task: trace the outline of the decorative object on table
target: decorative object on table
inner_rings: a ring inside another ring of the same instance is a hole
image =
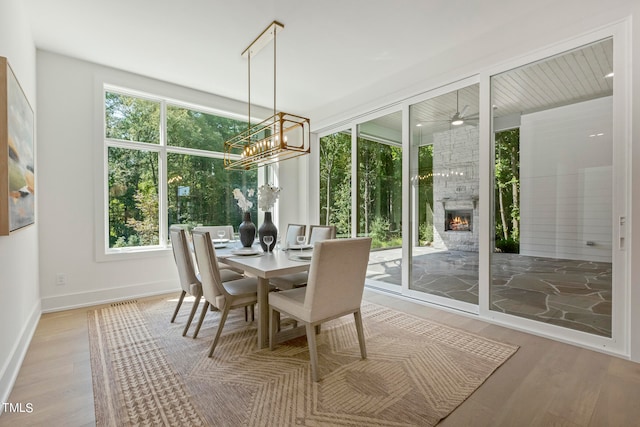
[[[244,214],[243,221],[238,228],[240,240],[244,247],[251,247],[255,239],[256,231],[255,223],[252,223],[250,210],[253,205],[253,203],[244,196],[240,189],[236,188],[233,192],[234,197],[237,201],[238,206],[243,210]],[[252,197],[254,193],[254,189],[249,189],[247,192],[248,197]]]
[[[248,58],[249,95],[248,100],[248,122],[247,129],[224,142],[224,169],[239,170],[247,170],[310,153],[310,119],[283,112],[276,112],[276,35],[283,31],[284,25],[274,20],[244,51],[241,56]],[[274,96],[273,109],[273,115],[257,124],[251,124],[251,59],[273,39],[273,92]]]
[[[258,231],[260,244],[264,251],[270,252],[274,249],[277,239],[278,230],[272,220],[272,210],[279,196],[280,188],[270,184],[266,184],[259,187],[258,192],[258,207],[264,211],[264,220]],[[273,240],[269,246],[264,242],[264,237],[267,236],[273,236]]]
[[[34,114],[24,93],[6,58],[0,56],[0,170],[2,174],[0,178],[0,235],[8,235],[12,232],[29,225],[35,223],[34,194]]]

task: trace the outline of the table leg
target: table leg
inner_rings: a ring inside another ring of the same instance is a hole
[[[257,296],[258,304],[258,322],[257,326],[258,338],[258,348],[260,349],[268,347],[269,333],[269,306],[268,302],[269,286],[269,280],[265,278],[259,277],[258,282]]]

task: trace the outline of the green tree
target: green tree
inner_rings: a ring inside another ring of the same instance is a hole
[[[374,221],[376,221],[377,232],[380,236],[379,228],[381,224],[388,224],[387,234],[388,238],[401,236],[402,181],[401,176],[402,148],[393,145],[372,141],[362,138],[358,138],[358,216],[359,234],[370,235]]]
[[[417,178],[418,194],[418,222],[420,241],[425,243],[429,243],[433,241],[433,145],[425,145],[418,148],[418,174]]]
[[[495,152],[495,181],[496,203],[495,210],[497,214],[495,226],[497,240],[510,241],[517,243],[519,239],[520,216],[519,195],[520,190],[519,165],[520,152],[519,129],[513,129],[496,133]]]
[[[345,204],[341,198],[346,188],[349,201],[350,199],[351,163],[351,132],[340,132],[323,137],[320,142],[320,213],[321,223],[326,225],[333,224],[337,226],[339,234],[350,234],[350,215],[351,207],[350,203]]]
[[[227,224],[238,225],[242,220],[242,214],[231,195],[234,188],[248,189],[257,187],[257,171],[226,171],[219,154],[224,149],[224,142],[247,127],[243,122],[169,104],[166,109],[167,147],[166,160],[168,225],[178,223],[195,224]],[[160,102],[114,93],[107,93],[105,97],[105,111],[106,137],[113,140],[133,142],[134,145],[122,147],[117,142],[108,147],[109,181],[109,233],[110,247],[147,245],[159,244],[159,169],[160,151],[152,149],[148,144],[160,144]],[[202,154],[195,151],[191,153],[177,152],[182,149],[205,150]],[[255,219],[258,205],[251,210]]]

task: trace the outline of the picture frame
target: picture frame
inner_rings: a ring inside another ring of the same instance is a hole
[[[4,236],[35,223],[35,198],[34,113],[18,80],[5,57],[0,57],[0,235]]]

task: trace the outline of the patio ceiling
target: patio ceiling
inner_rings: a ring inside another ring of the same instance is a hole
[[[537,62],[494,76],[492,80],[494,114],[495,118],[526,114],[611,95],[613,90],[613,78],[606,76],[613,71],[613,40],[607,39],[546,60]],[[476,84],[438,96],[412,106],[411,124],[422,124],[424,134],[448,130],[454,114],[466,107],[467,124],[476,125],[478,116],[479,85]],[[396,133],[401,131],[400,115],[392,114],[372,121],[377,127],[393,129]]]

